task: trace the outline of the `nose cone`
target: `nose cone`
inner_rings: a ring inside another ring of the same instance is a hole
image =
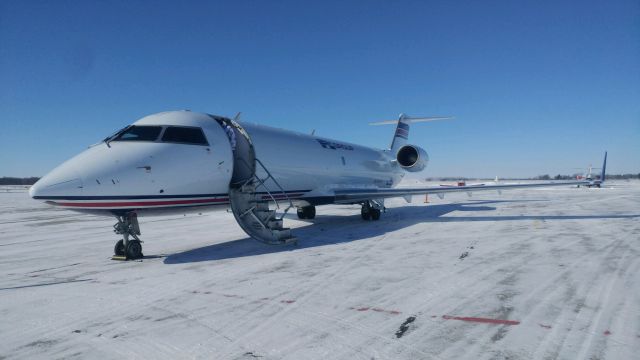
[[[49,198],[76,196],[82,195],[83,184],[80,176],[73,165],[68,162],[61,165],[39,180],[30,188],[29,193],[33,199],[38,199],[45,200]]]
[[[78,178],[71,179],[59,182],[53,181],[45,176],[30,188],[29,193],[32,198],[37,199],[45,199],[55,197],[79,196],[82,192],[82,181]]]

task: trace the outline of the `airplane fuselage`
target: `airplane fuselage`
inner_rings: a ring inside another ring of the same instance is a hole
[[[126,138],[127,134],[96,144],[59,166],[40,180],[30,191],[33,198],[72,210],[110,215],[134,211],[139,215],[165,214],[228,208],[230,183],[238,173],[239,162],[245,161],[240,153],[248,150],[242,146],[242,135],[236,128],[233,141],[224,126],[231,120],[204,114],[187,111],[173,111],[148,116],[135,122],[129,132],[141,132],[146,138]],[[335,140],[249,123],[236,123],[247,135],[254,155],[279,183],[266,185],[276,192],[280,186],[299,206],[331,203],[332,190],[343,188],[390,188],[396,186],[405,173],[389,152]],[[195,132],[200,128],[204,138],[189,138],[181,132]],[[262,167],[256,167],[255,172],[258,177],[267,177]]]

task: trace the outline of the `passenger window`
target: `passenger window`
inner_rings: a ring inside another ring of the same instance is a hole
[[[132,126],[127,129],[115,137],[112,141],[156,141],[162,129],[162,126]]]
[[[201,145],[209,145],[205,137],[201,128],[189,127],[167,127],[162,137],[162,142],[171,142],[188,144]]]

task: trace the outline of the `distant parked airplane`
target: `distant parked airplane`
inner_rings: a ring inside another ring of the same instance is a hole
[[[481,185],[445,187],[394,188],[407,173],[425,170],[429,159],[426,151],[418,146],[407,144],[410,123],[442,118],[411,118],[401,113],[398,120],[381,122],[397,124],[390,149],[380,150],[326,138],[237,121],[229,118],[188,111],[170,111],[147,116],[120,130],[59,166],[41,179],[30,190],[30,195],[35,199],[64,208],[116,217],[115,232],[124,238],[116,243],[114,251],[116,259],[136,259],[143,256],[137,216],[230,208],[241,228],[254,239],[269,244],[287,244],[296,241],[289,229],[283,227],[283,217],[294,206],[300,219],[314,219],[317,205],[332,204],[360,204],[362,220],[378,220],[384,207],[384,198],[401,197],[410,200],[411,195],[434,194],[562,185],[590,185],[592,181],[583,180],[550,183]]]
[[[599,168],[593,168],[590,164],[587,171],[584,175],[575,177],[578,180],[585,180],[589,182],[588,184],[580,184],[576,185],[579,187],[582,185],[589,187],[587,188],[595,187],[600,188],[602,183],[604,182],[606,163],[607,154],[605,151],[605,156],[602,169],[600,167],[601,173],[599,178],[593,178],[592,170]]]

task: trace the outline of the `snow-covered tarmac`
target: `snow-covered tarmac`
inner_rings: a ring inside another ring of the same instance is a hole
[[[427,206],[419,196],[410,205],[401,200],[387,202],[389,209],[379,222],[362,222],[358,206],[322,206],[314,223],[289,218],[285,223],[293,228],[300,241],[297,247],[269,247],[249,239],[234,222],[233,215],[225,212],[140,219],[146,260],[125,263],[109,260],[117,236],[111,231],[114,220],[60,210],[29,199],[25,191],[0,192],[0,359],[31,358],[279,359],[637,359],[640,351],[640,182],[610,182],[604,189],[553,188],[506,191],[500,196],[490,193],[447,195],[444,201],[432,196]]]

